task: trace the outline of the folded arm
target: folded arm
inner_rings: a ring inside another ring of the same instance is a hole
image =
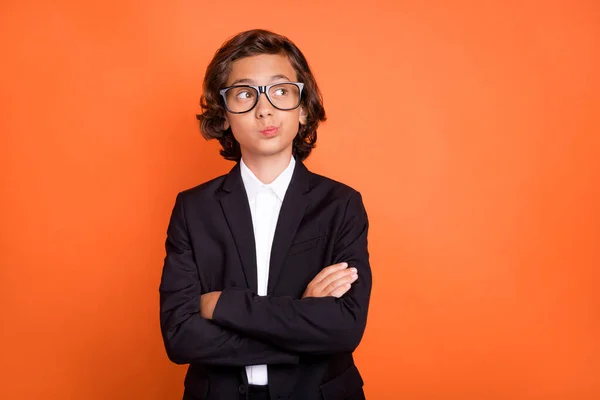
[[[178,195],[167,233],[166,248],[166,256],[159,290],[160,296],[160,320],[163,339],[168,356],[174,362],[179,364],[196,363],[231,366],[241,366],[263,364],[298,364],[298,356],[275,346],[233,331],[201,317],[200,312],[200,283],[192,250],[190,244],[181,195]]]
[[[348,202],[343,224],[336,240],[334,252],[334,263],[345,262],[358,270],[358,278],[347,293],[340,298],[332,297],[295,299],[291,297],[259,296],[246,289],[236,288],[227,288],[221,294],[216,304],[212,318],[219,325],[258,339],[266,341],[293,353],[328,354],[351,352],[358,346],[365,329],[371,288],[371,274],[367,244],[368,220],[359,192],[355,192]]]

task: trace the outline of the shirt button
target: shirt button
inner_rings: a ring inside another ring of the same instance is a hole
[[[246,393],[246,389],[244,384],[240,384],[238,388],[239,393],[243,395]]]

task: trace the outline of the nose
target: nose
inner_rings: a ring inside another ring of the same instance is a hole
[[[255,111],[256,111],[256,117],[259,118],[264,118],[264,117],[273,115],[274,109],[274,108],[268,99],[266,93],[261,93],[259,96]]]

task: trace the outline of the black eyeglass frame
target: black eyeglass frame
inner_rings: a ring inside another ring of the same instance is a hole
[[[241,114],[249,112],[256,107],[259,100],[261,94],[264,93],[272,106],[279,110],[286,111],[294,110],[300,106],[302,98],[302,92],[304,87],[304,83],[298,82],[278,82],[272,84],[263,86],[253,85],[236,85],[223,88],[219,90],[220,95],[222,96],[225,107],[227,111],[233,114]],[[255,102],[247,111],[239,112],[232,111],[227,105],[226,94],[227,91],[234,88],[250,88],[255,89],[258,94],[255,98]],[[298,87],[299,91],[299,96],[297,105],[291,108],[280,108],[275,105],[270,97],[269,92],[270,88],[274,86],[282,85],[283,84],[292,84]]]

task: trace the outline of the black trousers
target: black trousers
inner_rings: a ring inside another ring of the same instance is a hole
[[[268,386],[263,386],[247,385],[241,384],[238,388],[238,400],[270,400],[270,395],[268,390]],[[187,391],[184,392],[183,400],[200,400]]]
[[[262,386],[255,387],[251,386],[247,388],[243,384],[238,387],[238,393],[237,400],[271,400],[268,390],[267,386],[261,387]],[[349,396],[344,400],[365,400],[365,396],[364,392],[361,388]],[[186,391],[184,395],[182,400],[204,400],[194,396],[190,393]],[[234,397],[230,400],[236,400]],[[220,399],[223,397],[215,397]],[[215,398],[213,395],[211,398]]]
[[[246,393],[240,393],[240,400],[270,400],[269,389],[268,391],[268,386],[263,386],[249,385],[246,387],[247,393],[247,398]],[[243,392],[246,390],[241,390]]]

